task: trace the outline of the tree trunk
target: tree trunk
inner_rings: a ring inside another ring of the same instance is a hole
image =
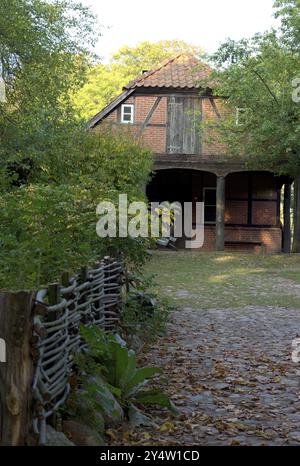
[[[5,341],[6,351],[6,362],[0,362],[0,446],[14,446],[26,444],[27,437],[31,426],[31,390],[33,370],[30,352],[30,342],[32,334],[32,311],[33,293],[22,291],[13,293],[4,291],[0,293],[0,338]]]
[[[300,176],[295,177],[294,186],[294,229],[293,248],[293,253],[300,253]]]

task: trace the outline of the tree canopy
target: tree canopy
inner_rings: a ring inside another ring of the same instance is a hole
[[[293,81],[300,76],[300,64],[298,52],[295,48],[299,24],[300,3],[295,1],[280,0],[276,2],[278,17],[282,18],[282,27],[277,31],[273,30],[264,34],[257,34],[253,38],[237,41],[227,40],[212,57],[217,70],[216,75],[217,88],[214,92],[218,95],[227,97],[227,104],[233,110],[219,122],[215,137],[222,138],[228,147],[229,153],[237,155],[242,155],[249,166],[271,169],[280,174],[294,175],[300,173],[300,144],[299,140],[300,122],[300,106],[293,101]],[[239,121],[237,121],[236,109],[240,109]],[[293,9],[286,8],[293,3]]]
[[[215,94],[224,97],[229,110],[216,126],[215,122],[205,122],[204,126],[213,126],[212,136],[226,143],[228,153],[236,157],[241,157],[250,168],[270,169],[276,174],[294,177],[294,227],[293,248],[294,252],[300,252],[300,105],[298,97],[300,89],[300,62],[299,58],[300,20],[300,0],[276,0],[274,4],[275,14],[281,21],[278,30],[272,30],[263,34],[256,34],[253,38],[237,41],[227,40],[211,58],[216,68],[215,77],[216,87]],[[298,91],[294,87],[298,85]]]
[[[38,287],[56,279],[63,270],[74,271],[80,266],[96,260],[102,255],[122,251],[129,260],[140,261],[145,253],[144,243],[125,238],[120,239],[98,238],[96,234],[96,205],[104,199],[117,203],[119,192],[128,194],[128,200],[143,198],[142,187],[147,181],[151,167],[150,154],[125,135],[117,135],[109,132],[93,133],[86,131],[85,122],[80,122],[73,104],[72,97],[85,80],[86,73],[94,57],[90,51],[95,39],[95,19],[88,10],[71,0],[2,0],[0,4],[0,73],[5,83],[7,102],[0,102],[0,232],[0,286],[8,288]]]
[[[88,10],[73,0],[50,1],[36,0],[3,0],[0,4],[0,52],[1,74],[5,83],[7,103],[0,103],[0,144],[1,169],[5,171],[7,176],[16,175],[17,171],[6,170],[13,165],[23,166],[23,172],[31,167],[30,173],[42,178],[46,172],[46,179],[52,167],[61,160],[63,152],[72,139],[71,133],[74,126],[74,113],[69,94],[80,87],[87,67],[92,58],[90,49],[95,39],[94,27],[95,19]]]

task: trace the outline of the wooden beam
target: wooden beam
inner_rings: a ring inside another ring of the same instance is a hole
[[[225,225],[225,176],[217,176],[216,202],[216,251],[224,251],[225,241],[224,237]]]
[[[167,126],[167,124],[165,123],[157,124],[159,123],[148,123],[147,126],[148,127],[162,128],[166,128]],[[143,125],[143,123],[130,123],[130,127],[134,127],[141,128]],[[115,126],[123,126],[124,128],[124,123],[122,123],[119,121],[115,121],[111,123],[111,124]]]
[[[220,113],[215,102],[215,99],[211,97],[210,96],[209,100],[214,111],[218,119],[221,119],[222,118]]]
[[[277,188],[276,193],[277,193],[276,206],[276,225],[279,229],[281,226],[281,190],[280,188]]]
[[[151,119],[160,102],[162,98],[160,95],[159,97],[157,97],[154,103],[150,109],[144,121],[138,134],[138,136],[141,136]]]
[[[294,186],[294,228],[293,243],[293,247],[292,249],[294,253],[300,253],[300,176],[298,175],[295,177]]]
[[[253,175],[254,174],[250,173],[248,175],[248,208],[247,221],[249,225],[252,225],[252,220],[253,214],[252,216],[253,210]]]
[[[2,291],[0,294],[0,335],[6,344],[6,363],[0,363],[0,446],[12,446],[25,445],[31,426],[32,421],[31,414],[32,408],[31,404],[32,388],[33,366],[30,350],[30,346],[32,335],[32,315],[33,293],[24,291],[16,292],[8,292]]]
[[[88,128],[91,129],[95,127],[99,122],[105,118],[131,95],[135,90],[136,89],[129,89],[121,94],[90,120],[88,124]]]
[[[291,202],[291,184],[289,183],[285,183],[284,188],[284,218],[283,239],[283,252],[286,253],[290,253],[291,251],[291,220],[290,216]]]

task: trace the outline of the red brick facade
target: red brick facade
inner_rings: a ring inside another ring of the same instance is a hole
[[[144,122],[156,99],[159,97],[161,98],[160,102],[147,126],[143,132],[141,138],[146,147],[148,147],[155,153],[164,154],[168,153],[167,144],[168,104],[168,96],[163,96],[153,93],[153,95],[137,95],[124,100],[122,104],[134,104],[134,122],[130,127],[134,133],[138,133],[138,130]],[[212,106],[212,98],[204,97],[195,97],[195,93],[189,96],[200,100],[201,114],[199,117],[199,127],[201,119],[206,120],[216,118],[216,111],[225,114],[221,104],[221,100],[217,98],[213,99],[214,103]],[[207,135],[202,138],[201,149],[201,155],[205,158],[214,158],[225,153],[225,147],[214,138],[212,130],[207,131]],[[119,106],[107,116],[105,122],[118,125],[128,131],[128,124],[121,124],[121,112]]]
[[[152,150],[154,155],[154,169],[157,174],[155,180],[147,187],[147,193],[150,200],[189,201],[204,201],[205,188],[215,188],[217,176],[225,177],[225,248],[230,249],[255,250],[260,242],[265,246],[266,252],[280,252],[282,245],[282,233],[280,221],[280,182],[269,172],[248,172],[241,161],[235,165],[227,154],[225,146],[213,134],[213,129],[200,129],[200,121],[216,121],[229,111],[222,99],[214,97],[208,89],[201,91],[195,87],[191,78],[191,67],[195,65],[195,61],[189,57],[179,57],[169,61],[126,86],[122,95],[92,120],[91,128],[97,131],[102,121],[111,124],[121,130],[130,131],[141,140],[144,145]],[[211,222],[206,222],[204,250],[211,250],[215,248],[215,225]],[[121,122],[122,105],[133,104],[133,121],[126,123]],[[186,108],[191,109],[193,114],[191,118],[186,117]],[[199,73],[199,77],[208,72],[207,68]],[[174,127],[174,121],[179,125]]]
[[[255,242],[260,243],[260,242],[264,245],[265,249],[264,249],[267,254],[273,253],[277,253],[281,250],[282,236],[282,232],[281,228],[271,227],[266,228],[250,227],[227,227],[225,229],[225,250],[232,251],[250,251],[261,252],[261,247],[257,244],[256,246]],[[202,250],[205,251],[213,251],[215,248],[215,244],[216,238],[214,225],[206,225],[205,227],[204,244]],[[237,243],[227,243],[227,241],[237,241]],[[245,244],[242,244],[243,240]]]

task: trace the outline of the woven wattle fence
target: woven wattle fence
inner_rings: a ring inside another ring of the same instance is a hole
[[[15,294],[3,296],[9,306],[14,306],[18,315],[22,308],[27,310],[28,318],[26,336],[21,337],[24,348],[17,352],[15,359],[23,359],[26,353],[26,360],[21,368],[16,363],[12,373],[17,372],[18,378],[28,385],[23,393],[19,393],[17,388],[13,395],[10,387],[6,387],[6,391],[0,392],[0,419],[7,413],[6,419],[11,418],[11,422],[7,421],[7,426],[0,428],[0,444],[21,444],[26,443],[26,435],[32,430],[38,436],[39,444],[43,445],[46,441],[46,429],[47,421],[67,399],[70,392],[70,381],[73,371],[74,355],[84,349],[85,345],[80,336],[80,325],[86,326],[97,325],[107,331],[116,331],[119,325],[122,303],[123,266],[121,260],[106,257],[92,268],[85,267],[75,276],[70,279],[67,273],[63,274],[61,284],[52,284],[47,289],[39,291],[35,296],[30,293],[20,296]],[[13,421],[16,425],[16,410],[14,414],[8,405],[3,402],[7,396],[15,396],[19,404],[27,407],[27,415],[22,418],[23,427],[16,433],[11,425]],[[4,369],[0,366],[0,382],[4,375]],[[13,337],[8,349],[15,349]],[[0,308],[0,329],[1,327],[1,306]],[[16,314],[14,321],[19,321]],[[18,302],[18,309],[14,301]],[[9,357],[6,364],[10,364]]]

